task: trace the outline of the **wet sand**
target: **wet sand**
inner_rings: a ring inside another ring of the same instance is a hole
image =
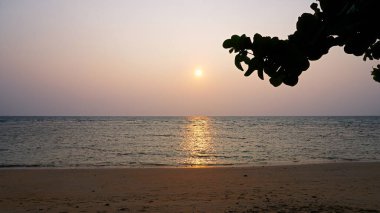
[[[309,165],[252,167],[240,168],[161,168],[127,169],[0,169],[0,212],[313,212],[380,212],[380,163],[332,163]]]

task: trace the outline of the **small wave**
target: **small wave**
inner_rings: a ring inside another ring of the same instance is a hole
[[[213,155],[201,154],[195,154],[197,155],[193,155],[193,157],[198,158],[208,158],[215,157]]]
[[[53,165],[48,165],[34,164],[0,164],[0,168],[33,168],[50,167],[57,167]]]
[[[155,163],[143,162],[138,163],[143,166],[154,166],[161,167],[165,166],[168,167],[173,165],[161,163]]]
[[[343,158],[340,160],[347,161],[361,161],[359,159],[347,158]]]
[[[228,166],[236,166],[240,164],[228,163],[206,163],[198,164],[186,163],[182,163],[178,165],[181,165],[179,166],[192,167],[216,167],[221,166],[219,167]]]
[[[148,134],[145,136],[152,137],[176,137],[176,135],[172,134]]]
[[[214,155],[215,158],[231,159],[232,158],[238,158],[238,156],[232,156],[218,155]]]
[[[221,158],[226,159],[237,158],[240,156],[229,156],[223,155],[207,154],[194,154],[196,155],[192,155],[192,157],[197,158]]]
[[[226,139],[231,139],[244,140],[248,138],[244,137],[239,137],[227,136]]]
[[[143,152],[140,152],[136,153],[132,153],[132,155],[134,154],[141,155],[156,156],[161,156],[170,157],[170,155],[165,153],[155,153]]]
[[[324,159],[331,160],[338,160],[338,157],[329,156],[331,157],[327,157]]]
[[[124,156],[133,155],[133,153],[118,153],[115,155],[120,156]]]

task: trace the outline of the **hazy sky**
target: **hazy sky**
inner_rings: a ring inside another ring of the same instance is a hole
[[[124,0],[117,1],[59,0],[0,0],[0,115],[380,115],[380,84],[373,81],[369,71],[375,62],[363,62],[361,58],[345,54],[341,48],[334,48],[318,62],[313,62],[310,69],[302,74],[298,85],[294,87],[282,86],[274,89],[267,80],[261,81],[255,74],[247,78],[233,66],[234,57],[222,48],[222,42],[233,34],[246,34],[252,36],[256,33],[284,38],[294,32],[298,16],[308,11],[311,0]],[[202,78],[196,78],[193,71],[200,67],[204,72]]]

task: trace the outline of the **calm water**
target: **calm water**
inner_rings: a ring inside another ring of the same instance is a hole
[[[172,166],[239,166],[273,164],[293,164],[317,162],[350,161],[380,161],[380,117],[0,117],[0,167],[137,167]]]

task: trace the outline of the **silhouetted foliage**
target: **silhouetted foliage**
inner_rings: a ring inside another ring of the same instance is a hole
[[[288,40],[282,40],[276,37],[263,36],[257,33],[253,36],[253,40],[245,35],[234,35],[229,39],[225,40],[223,44],[224,48],[229,49],[230,53],[238,53],[235,57],[235,64],[238,69],[245,71],[240,63],[244,63],[249,66],[244,75],[248,76],[257,71],[259,78],[264,79],[264,73],[270,77],[269,82],[276,87],[283,83],[290,86],[295,86],[298,82],[298,78],[302,72],[307,70],[310,65],[309,61],[318,60],[334,46],[344,46],[344,51],[348,54],[352,54],[356,56],[364,56],[363,60],[378,60],[380,57],[380,24],[380,0],[317,0],[320,4],[314,3],[310,6],[314,13],[304,13],[298,19],[296,32],[288,36]],[[377,68],[373,68],[372,74],[374,80],[380,82],[380,64]]]

